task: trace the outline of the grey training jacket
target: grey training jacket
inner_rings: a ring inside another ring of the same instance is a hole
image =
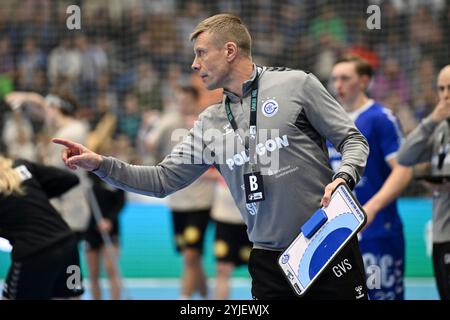
[[[203,112],[185,140],[174,148],[172,152],[157,166],[133,166],[110,157],[104,157],[101,166],[95,173],[101,178],[119,188],[129,191],[156,197],[164,197],[190,184],[212,165],[218,169],[226,181],[247,226],[249,238],[257,249],[282,250],[298,235],[301,226],[318,208],[326,185],[332,181],[333,173],[328,161],[328,153],[325,141],[329,140],[342,155],[342,164],[338,172],[346,172],[358,182],[365,166],[369,150],[368,144],[344,110],[326,90],[314,75],[301,71],[282,68],[258,67],[254,65],[252,77],[243,84],[243,100],[229,92],[224,93],[231,99],[231,108],[237,124],[241,139],[232,129],[227,119],[224,103],[212,105]],[[257,69],[260,76],[257,109],[257,123],[258,133],[256,151],[260,170],[264,176],[265,201],[254,204],[246,204],[243,183],[243,174],[250,172],[249,158],[240,139],[248,141],[250,97],[251,85],[256,76]]]
[[[423,162],[431,162],[432,170],[432,174],[437,176],[445,174],[442,169],[448,170],[450,163],[450,155],[445,156],[444,164],[441,170],[438,169],[438,156],[441,145],[448,150],[450,145],[450,139],[449,126],[446,120],[438,124],[432,121],[430,116],[426,117],[414,131],[410,133],[401,147],[398,154],[398,163],[405,166],[411,166]],[[440,191],[433,199],[432,219],[433,225],[433,243],[450,242],[450,191]]]

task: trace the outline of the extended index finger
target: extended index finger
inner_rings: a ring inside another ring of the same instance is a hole
[[[56,144],[59,144],[65,146],[69,148],[77,148],[79,147],[78,144],[69,140],[58,138],[53,138],[51,141]]]

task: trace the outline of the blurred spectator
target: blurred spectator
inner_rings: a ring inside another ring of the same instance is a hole
[[[36,150],[34,140],[34,132],[30,120],[19,110],[7,114],[5,121],[3,125],[2,138],[6,148],[6,154],[11,158],[15,159],[20,158],[32,161],[36,161]]]
[[[450,31],[449,33],[450,27],[450,1],[447,1],[446,6],[440,15],[439,20],[439,24],[440,28],[443,32],[443,38],[441,43],[441,47],[439,52],[435,54],[436,61],[436,65],[440,68],[448,64],[449,63],[450,49]]]
[[[354,43],[347,49],[346,55],[357,56],[368,62],[371,66],[373,70],[377,70],[380,62],[380,58],[377,51],[375,50],[373,40],[370,36],[370,33],[366,31],[362,30],[356,34]]]
[[[94,38],[99,35],[108,36],[113,30],[112,26],[109,19],[107,6],[91,7],[93,8],[86,7],[83,2],[82,10],[83,18],[83,33],[90,38]]]
[[[0,57],[1,55],[0,64],[0,75],[4,75],[12,78],[14,71],[14,61],[13,54],[10,41],[7,37],[0,37]]]
[[[403,13],[408,14],[414,13],[417,9],[418,7],[427,5],[433,14],[434,14],[440,10],[442,10],[445,5],[445,0],[390,0],[390,1],[394,7],[398,10]]]
[[[131,141],[129,137],[123,134],[119,134],[114,137],[114,142],[111,147],[111,154],[125,162],[135,164],[139,164],[139,160],[136,154]]]
[[[276,27],[276,24],[274,19],[270,13],[272,9],[269,5],[269,11],[263,7],[257,7],[254,13],[255,17],[251,20],[249,31],[251,32],[253,41],[252,48],[252,52],[255,59],[257,61],[262,58],[264,60],[276,58],[280,54],[282,47],[282,40]]]
[[[39,69],[37,70],[36,70],[33,76],[32,83],[30,87],[31,88],[36,92],[42,95],[49,91],[45,69]]]
[[[102,72],[98,77],[96,82],[97,94],[97,99],[102,95],[104,100],[97,100],[97,106],[99,105],[99,101],[103,101],[109,105],[108,109],[116,114],[119,112],[118,108],[118,99],[116,91],[112,87],[110,83],[110,75],[106,72]]]
[[[327,4],[322,7],[320,15],[312,21],[312,23],[309,29],[309,35],[314,43],[318,43],[324,36],[331,41],[342,44],[346,43],[347,35],[346,26],[341,18],[335,14],[334,9],[329,5]]]
[[[46,57],[42,51],[36,46],[36,41],[32,38],[26,38],[23,44],[23,49],[21,54],[18,59],[19,83],[19,88],[22,90],[29,90],[33,89],[35,78],[35,74],[40,70],[46,68]]]
[[[239,0],[215,0],[218,12],[224,12],[231,13],[237,15],[239,15],[243,10],[243,2]],[[201,21],[202,19],[198,20]]]
[[[183,1],[182,8],[180,12],[180,16],[176,25],[177,31],[178,40],[182,45],[183,61],[182,65],[190,65],[190,60],[192,56],[193,51],[193,47],[192,43],[188,40],[190,34],[194,29],[198,22],[204,19],[207,15],[200,1],[196,0],[189,0],[187,1]]]
[[[102,47],[91,42],[87,36],[83,34],[79,34],[75,39],[75,46],[79,53],[81,62],[78,87],[79,85],[79,92],[80,102],[83,106],[92,107],[94,103],[94,98],[96,90],[95,86],[98,78],[107,69],[108,63],[108,59]]]
[[[13,56],[9,39],[5,37],[4,38],[0,37],[0,58],[1,56],[0,63],[0,98],[3,98],[3,96],[13,90],[14,67],[14,63]]]
[[[418,121],[423,118],[427,116],[434,108],[437,102],[435,93],[437,90],[435,86],[436,73],[436,69],[434,65],[433,59],[429,57],[425,57],[420,63],[414,74],[411,86],[412,92],[412,103],[413,111],[415,116]]]
[[[416,12],[412,18],[412,22],[410,26],[410,33],[411,41],[419,46],[423,54],[435,54],[442,40],[442,33],[437,22],[432,16],[429,10],[428,6],[423,5],[418,7]]]
[[[389,59],[393,59],[401,62],[403,72],[408,76],[411,76],[411,72],[416,68],[416,64],[418,64],[420,59],[420,48],[413,43],[409,43],[401,40],[403,38],[400,34],[392,32],[387,37],[386,41],[378,45],[377,50],[381,61],[385,61]]]
[[[66,83],[72,88],[74,84],[79,78],[82,60],[80,52],[73,47],[73,38],[69,35],[65,35],[59,45],[51,51],[48,61],[48,75],[51,85],[60,85],[60,81]]]
[[[151,15],[147,20],[147,25],[150,35],[150,54],[147,58],[152,61],[154,66],[160,74],[165,73],[169,64],[178,60],[180,48],[181,47],[177,36],[177,31],[173,19],[170,15]]]
[[[387,41],[387,37],[394,34],[398,35],[400,42],[405,42],[408,38],[408,32],[409,20],[410,16],[402,10],[397,7],[390,1],[383,1],[381,6],[382,18],[382,24],[380,32],[380,43]]]
[[[279,36],[281,39],[281,50],[279,51],[278,58],[282,66],[290,57],[298,55],[299,51],[307,48],[302,48],[296,45],[300,42],[301,37],[306,33],[307,28],[304,9],[304,5],[301,3],[288,2],[280,4],[279,13],[280,17],[279,24]]]
[[[308,33],[311,44],[315,49],[315,55],[316,59],[314,64],[313,71],[320,80],[325,83],[327,82],[337,57],[342,53],[343,47],[346,42],[347,36],[345,25],[341,17],[337,16],[330,5],[326,4],[321,9],[320,15],[313,20]]]
[[[130,93],[125,96],[123,104],[124,106],[123,110],[119,116],[118,129],[118,133],[122,134],[127,137],[130,141],[131,145],[134,147],[136,143],[136,139],[138,131],[141,121],[141,114],[139,106],[137,97],[133,94]]]
[[[158,14],[170,14],[174,12],[175,10],[175,6],[176,0],[153,0],[151,1],[141,0],[141,5],[145,13]]]
[[[155,154],[149,153],[146,145],[146,141],[148,134],[154,130],[155,126],[159,125],[161,118],[160,112],[154,111],[144,111],[141,118],[142,118],[140,127],[138,131],[137,137],[136,148],[136,154],[140,161],[140,164],[147,165],[155,165],[159,162]],[[175,109],[170,109],[166,108],[164,113],[171,113],[175,111]]]
[[[160,78],[158,74],[150,63],[141,63],[138,67],[135,81],[134,85],[133,92],[136,96],[138,100],[139,107],[143,110],[162,110],[162,102],[160,82]]]
[[[151,35],[149,31],[145,30],[144,30],[137,36],[136,46],[132,53],[132,58],[128,60],[130,60],[130,67],[133,66],[137,66],[142,63],[148,62],[151,55],[151,45],[152,47],[151,39]]]
[[[87,138],[86,145],[92,150],[97,150],[103,148],[109,151],[113,136],[116,131],[117,122],[117,118],[116,114],[112,111],[106,94],[100,94],[97,98],[95,111],[91,114],[90,119],[90,131]]]
[[[7,37],[11,23],[11,10],[10,6],[4,6],[0,12],[0,34],[5,37]]]
[[[179,64],[171,63],[168,68],[166,75],[161,82],[161,96],[163,103],[163,107],[164,111],[173,109],[176,103],[176,99],[174,94],[173,94],[180,85],[181,84],[189,82],[189,75],[183,74],[182,72],[182,68]]]
[[[343,50],[342,44],[336,41],[333,37],[325,33],[319,35],[318,47],[320,48],[320,51],[316,53],[316,58],[315,63],[313,67],[313,73],[317,76],[319,80],[325,84],[327,82],[337,58]]]
[[[409,83],[406,77],[400,67],[399,63],[396,59],[392,58],[388,58],[382,66],[381,72],[376,75],[373,84],[372,90],[372,95],[376,101],[377,100],[386,105],[386,98],[393,92],[397,92],[399,96],[400,103],[405,104],[409,103],[410,99]]]
[[[400,122],[400,126],[402,130],[402,133],[406,136],[417,126],[419,122],[410,108],[409,105],[403,102],[402,101],[398,92],[396,91],[390,91],[384,99],[385,106],[389,108],[393,112]]]
[[[57,44],[58,38],[56,35],[58,34],[58,27],[57,29],[58,21],[53,16],[54,11],[53,10],[54,3],[50,0],[39,0],[35,1],[31,0],[25,0],[31,8],[32,14],[30,17],[27,17],[29,20],[27,24],[30,29],[27,32],[27,37],[32,37],[39,44],[39,48],[46,53],[53,46]]]

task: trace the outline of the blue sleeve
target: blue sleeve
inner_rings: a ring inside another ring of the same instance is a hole
[[[400,148],[403,136],[398,120],[390,110],[384,108],[383,112],[380,115],[377,120],[377,136],[379,139],[380,144],[380,148],[384,158],[384,160],[388,160],[397,153]]]

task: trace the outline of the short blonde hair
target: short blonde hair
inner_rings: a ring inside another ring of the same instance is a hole
[[[240,18],[231,14],[218,14],[201,21],[190,35],[190,41],[194,41],[202,32],[211,32],[215,37],[215,42],[220,46],[224,45],[227,42],[235,42],[237,46],[242,52],[244,54],[249,57],[251,56],[251,42],[252,42],[250,34],[246,26],[242,22]]]
[[[14,193],[19,195],[23,195],[24,193],[22,186],[21,187],[22,180],[18,173],[12,168],[13,161],[0,155],[0,196],[8,196]]]

